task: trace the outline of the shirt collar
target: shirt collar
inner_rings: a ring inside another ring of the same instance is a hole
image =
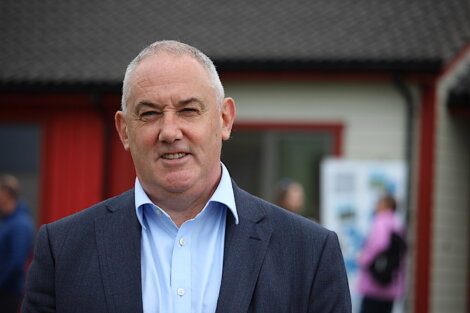
[[[235,224],[239,224],[239,221],[233,190],[231,179],[230,175],[227,169],[223,163],[221,163],[222,175],[219,183],[216,189],[211,197],[208,202],[217,202],[222,204],[226,206],[232,214],[235,220]],[[135,183],[135,205],[137,217],[142,227],[146,229],[143,217],[143,207],[148,204],[154,206],[164,214],[169,217],[167,213],[151,201],[146,193],[142,187],[138,178],[136,178]]]

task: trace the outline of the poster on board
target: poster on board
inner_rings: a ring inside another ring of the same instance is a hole
[[[406,208],[403,207],[406,194],[406,169],[404,161],[364,161],[329,158],[323,161],[321,165],[321,205],[320,218],[322,225],[336,232],[339,238],[349,280],[353,305],[353,312],[359,312],[360,297],[356,290],[358,270],[357,259],[369,231],[377,201],[380,196],[386,193],[393,195],[398,203],[398,214],[403,218]],[[402,312],[401,304],[397,304],[394,309],[395,313]]]

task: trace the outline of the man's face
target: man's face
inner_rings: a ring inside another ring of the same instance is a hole
[[[214,187],[220,176],[220,157],[222,141],[229,138],[235,114],[235,105],[232,99],[227,98],[218,106],[214,89],[210,85],[209,76],[202,66],[190,56],[176,56],[162,53],[145,59],[138,65],[132,77],[127,112],[116,112],[116,125],[125,149],[130,150],[139,180],[153,201],[157,201],[161,197],[180,194],[201,194]]]

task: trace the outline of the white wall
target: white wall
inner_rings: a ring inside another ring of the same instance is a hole
[[[434,203],[432,233],[433,231],[431,286],[431,312],[462,313],[469,312],[466,308],[469,291],[468,287],[470,246],[469,238],[470,214],[470,129],[468,120],[459,120],[454,117],[450,116],[445,104],[445,94],[454,77],[448,77],[442,81],[439,87],[439,101],[437,111],[437,122],[435,160]]]
[[[243,83],[229,82],[225,84],[226,95],[234,98],[237,104],[238,112],[238,121],[298,121],[310,123],[321,122],[341,122],[345,125],[343,153],[345,158],[358,159],[403,159],[404,155],[405,108],[403,98],[391,84],[381,83],[329,83],[290,83],[286,82],[266,83],[253,82]]]

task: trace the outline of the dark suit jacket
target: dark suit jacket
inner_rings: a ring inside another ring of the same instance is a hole
[[[245,192],[234,185],[235,198],[240,222],[236,226],[232,215],[227,213],[227,221],[222,279],[216,313],[235,313],[254,312],[261,313],[290,312],[294,313],[311,312],[351,312],[349,290],[343,261],[336,234],[306,219],[288,212]],[[53,223],[42,226],[38,233],[34,259],[28,275],[26,294],[21,312],[47,312],[114,313],[120,312],[137,313],[142,312],[141,267],[141,228],[135,213],[134,190],[107,200],[81,212]]]

